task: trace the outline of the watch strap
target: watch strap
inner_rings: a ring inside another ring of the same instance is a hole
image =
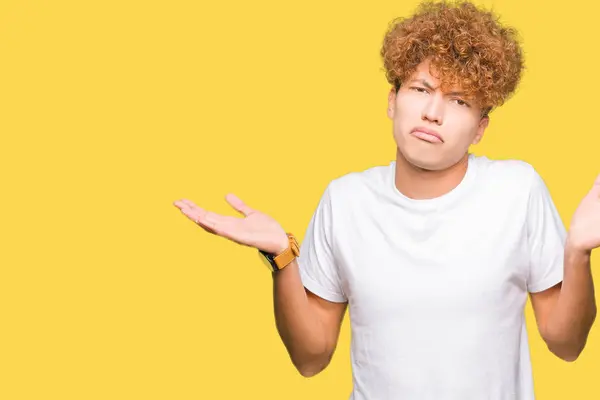
[[[298,257],[300,253],[299,246],[297,241],[293,234],[287,233],[289,241],[289,246],[282,252],[276,255],[267,253],[261,250],[260,251],[263,255],[269,262],[271,264],[274,271],[280,270],[284,268],[291,263],[294,259]]]

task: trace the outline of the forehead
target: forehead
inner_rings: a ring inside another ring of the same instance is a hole
[[[441,85],[444,83],[437,77],[436,69],[427,61],[425,61],[418,65],[414,72],[413,72],[409,78],[409,81],[419,81],[423,83],[427,84],[437,89]],[[444,88],[448,91],[455,92],[461,92],[462,88],[458,85],[454,85]]]
[[[424,86],[428,86],[432,89],[435,90],[439,88],[445,95],[452,96],[458,96],[470,102],[471,108],[474,109],[479,109],[484,107],[480,100],[482,100],[479,94],[467,91],[459,84],[444,84],[438,77],[435,67],[430,64],[429,61],[424,61],[418,65],[412,74],[408,78],[408,83],[417,83]]]

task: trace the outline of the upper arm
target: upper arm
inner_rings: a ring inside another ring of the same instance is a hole
[[[297,259],[302,282],[309,295],[325,309],[336,308],[332,303],[346,303],[348,299],[344,291],[343,276],[342,268],[335,249],[334,210],[331,193],[332,188],[330,183],[325,190],[309,223],[300,247],[300,254]]]
[[[311,308],[317,315],[325,335],[328,357],[332,356],[338,341],[340,331],[348,301],[344,288],[342,268],[335,251],[334,209],[332,197],[332,184],[330,183],[325,190],[309,223],[304,238],[300,247],[300,254],[297,260],[300,274]]]
[[[538,330],[542,338],[546,341],[548,340],[548,335],[547,326],[549,317],[559,297],[562,284],[560,283],[540,292],[530,293],[530,299]]]
[[[305,288],[311,309],[315,312],[323,328],[326,339],[328,356],[332,356],[336,348],[343,320],[347,306],[347,302],[331,302],[320,297]]]
[[[566,230],[548,189],[542,177],[533,169],[532,174],[527,213],[527,236],[529,263],[527,286],[538,330],[543,339],[548,343],[548,321],[560,294],[564,270],[564,248],[566,237]]]
[[[542,178],[536,171],[532,169],[532,177],[527,209],[527,238],[529,263],[528,268],[527,290],[532,294],[532,299],[537,298],[537,303],[545,304],[547,299],[556,292],[555,286],[562,281],[564,269],[564,249],[566,238],[566,230],[548,189]]]

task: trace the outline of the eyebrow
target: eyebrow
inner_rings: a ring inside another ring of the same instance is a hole
[[[431,90],[436,90],[436,88],[431,85],[427,80],[423,79],[415,79],[410,82],[416,82],[420,83],[428,89]],[[445,94],[447,95],[456,96],[466,96],[465,92],[455,91],[451,92]]]

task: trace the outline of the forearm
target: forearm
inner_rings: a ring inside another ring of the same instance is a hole
[[[565,251],[564,266],[564,278],[559,296],[548,321],[547,332],[547,341],[551,350],[562,358],[568,360],[576,359],[585,346],[589,332],[596,316],[596,307],[589,252],[583,252],[567,247]]]
[[[274,309],[277,329],[282,340],[287,349],[292,361],[301,374],[307,376],[314,375],[325,367],[329,359],[329,350],[323,325],[319,319],[316,311],[312,309],[300,276],[297,262],[295,259],[290,265],[273,274],[274,284]]]

